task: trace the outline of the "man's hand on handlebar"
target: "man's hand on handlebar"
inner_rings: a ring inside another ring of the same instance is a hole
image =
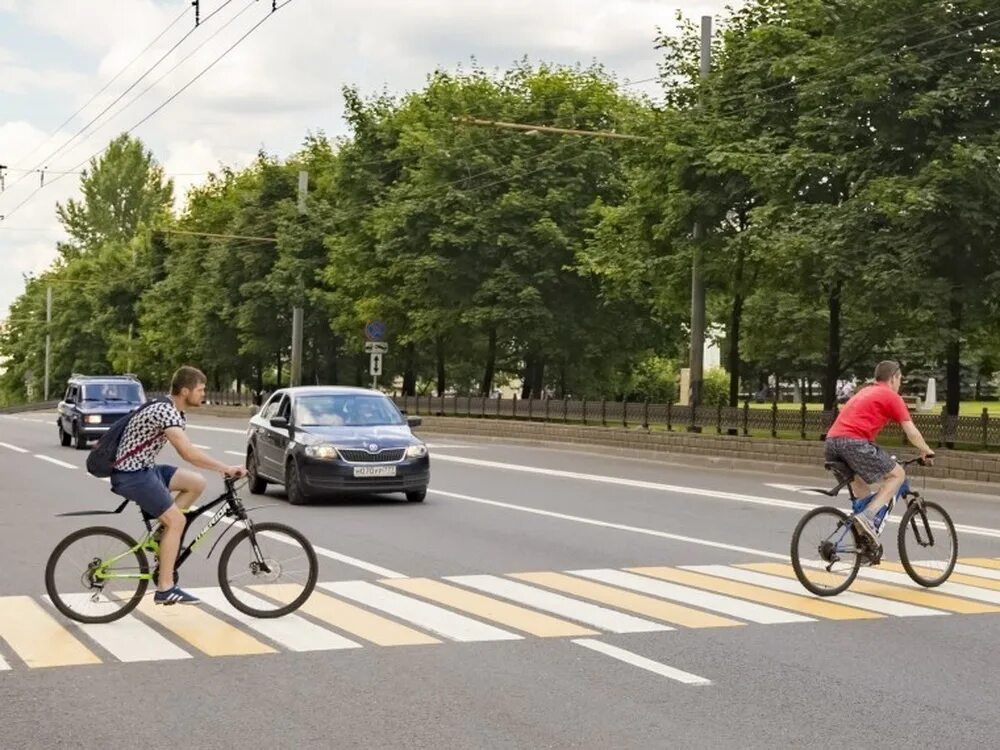
[[[246,475],[247,471],[243,466],[235,465],[227,467],[222,471],[223,475],[229,478],[237,479]]]
[[[923,466],[932,466],[934,461],[935,454],[932,452],[927,452],[922,454],[919,460],[919,464]]]

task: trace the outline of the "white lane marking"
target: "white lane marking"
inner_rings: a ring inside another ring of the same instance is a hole
[[[445,609],[380,587],[364,581],[347,581],[318,584],[324,588],[341,596],[380,610],[431,632],[453,640],[466,642],[479,641],[520,640],[522,636],[506,631]]]
[[[932,589],[932,591],[994,604],[1000,604],[1000,591],[983,589],[965,584],[955,583],[948,581]],[[883,570],[868,568],[862,570],[860,574],[863,577],[911,587],[917,586],[906,574]]]
[[[787,561],[789,555],[691,537],[645,528],[609,522],[518,505],[460,494],[431,489],[428,492],[446,497],[549,517],[590,525],[641,534],[710,547]]]
[[[40,454],[35,454],[34,453],[35,457],[63,468],[72,469],[79,468],[73,464],[68,463],[63,461]]]
[[[764,486],[803,494],[812,495],[816,494],[804,486],[778,483],[765,483]]]
[[[187,426],[188,429],[197,429],[216,432],[228,433],[245,435],[248,431],[245,429],[241,429],[217,427],[201,425],[189,424]]]
[[[1000,580],[1000,570],[989,569],[960,563],[956,563],[954,570],[957,572],[969,575],[996,580]],[[940,564],[933,561],[922,561],[916,563],[918,566],[933,567]]]
[[[92,639],[122,662],[134,662],[189,659],[191,655],[167,639],[152,627],[130,614],[112,623],[100,624],[91,624],[72,621],[71,624]],[[81,594],[62,595],[68,605],[79,608],[88,603],[90,599],[89,595]],[[43,597],[51,603],[51,598],[47,595]]]
[[[238,611],[228,602],[220,589],[215,587],[187,589],[210,606],[220,611],[244,625],[277,643],[293,651],[301,652],[361,648],[359,644],[313,623],[295,614],[284,615],[280,618],[268,619],[255,618]],[[249,605],[263,609],[274,609],[275,605],[240,589],[237,594],[240,599]]]
[[[384,578],[408,578],[405,574],[334,551],[314,544],[313,548],[317,555],[323,556],[372,573]],[[291,541],[281,534],[265,531],[257,535],[274,539],[294,546],[298,546],[296,542]],[[232,519],[222,518],[223,523],[235,524],[242,528],[243,524]]]
[[[211,446],[204,445],[200,444],[192,443],[192,445],[196,448],[203,450],[211,450]]]
[[[0,415],[0,418],[7,419],[5,420],[20,421],[21,419],[22,418],[16,416],[10,415]]]
[[[555,614],[613,633],[659,632],[673,630],[674,628],[596,605],[574,599],[570,597],[536,588],[532,586],[490,575],[446,576],[446,580]]]
[[[436,454],[434,460],[487,467],[520,472],[644,489],[668,493],[705,497],[722,500],[797,510],[811,510],[819,506],[814,503],[808,503],[691,487],[560,470],[520,465],[456,456]],[[1000,538],[1000,529],[959,524],[955,524],[956,530],[964,533],[995,538]],[[930,524],[935,529],[946,529],[943,523],[935,521]],[[889,518],[890,523],[899,524],[900,513]]]
[[[233,455],[241,457],[245,457],[245,453],[243,452],[237,451],[227,450],[223,452],[227,453],[225,454]]]
[[[24,454],[29,453],[29,451],[20,447],[6,443],[0,442],[0,447],[3,447],[18,453]]]
[[[692,686],[708,686],[712,684],[710,680],[699,676],[652,660],[624,649],[591,639],[572,639],[573,643],[639,668],[643,669],[667,678]]]
[[[10,666],[5,660],[1,654],[0,656],[0,671],[10,670]]]
[[[719,594],[700,590],[627,572],[610,569],[594,569],[567,571],[572,574],[661,598],[677,601],[697,607],[718,612],[753,622],[765,624],[813,622],[813,618]]]
[[[786,592],[814,598],[798,581],[748,570],[720,565],[698,565],[694,566],[681,566],[685,569]],[[886,599],[875,596],[846,591],[836,596],[836,602],[893,616],[921,616],[946,615],[950,613]]]

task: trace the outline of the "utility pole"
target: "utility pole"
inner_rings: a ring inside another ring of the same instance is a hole
[[[304,310],[300,303],[293,308],[292,344],[291,359],[291,386],[301,385],[302,371],[303,327]],[[300,215],[305,216],[306,212],[306,201],[308,186],[308,172],[302,169],[299,173],[298,190],[298,210]],[[300,285],[300,295],[302,290]]]
[[[703,253],[704,226],[698,220],[693,229],[694,251],[692,265],[690,372],[690,397],[689,402],[693,409],[702,403],[704,342],[705,334],[705,299]],[[709,76],[711,64],[712,16],[701,16],[701,40],[700,73],[703,82]]]
[[[192,0],[191,4],[195,10],[195,26],[197,27],[200,23],[200,0]]]
[[[0,192],[3,192],[5,189],[5,172],[7,169],[7,165],[0,164]]]
[[[46,288],[46,332],[45,351],[43,400],[48,401],[49,397],[50,375],[51,343],[51,326],[52,304],[52,289],[51,285]]]

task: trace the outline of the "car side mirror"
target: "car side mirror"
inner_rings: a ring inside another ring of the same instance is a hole
[[[289,428],[289,421],[287,417],[272,417],[270,420],[270,426],[277,428]]]
[[[411,428],[419,427],[422,423],[422,418],[415,416],[407,416],[407,425]]]

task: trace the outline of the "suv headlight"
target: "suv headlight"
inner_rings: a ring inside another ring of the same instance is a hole
[[[340,457],[338,452],[334,446],[328,444],[309,445],[305,449],[306,455],[312,458],[327,460],[334,460]]]
[[[90,424],[99,424],[101,421],[101,416],[97,414],[93,415],[86,415],[84,418],[85,423]]]
[[[418,458],[426,456],[428,452],[426,445],[422,444],[418,444],[409,446],[406,451],[406,456],[409,458]]]

